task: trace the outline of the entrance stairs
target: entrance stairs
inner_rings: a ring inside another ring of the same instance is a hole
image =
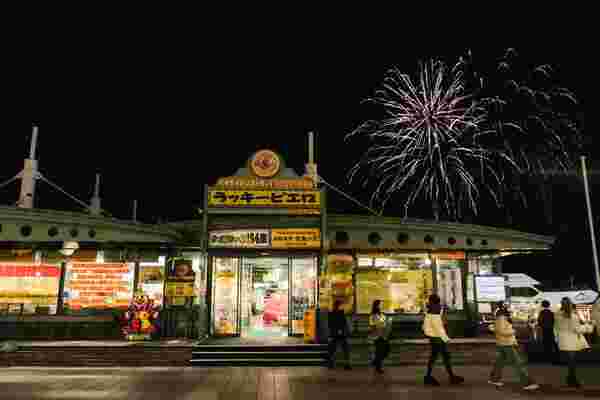
[[[251,344],[229,345],[204,344],[195,346],[194,345],[191,362],[192,366],[206,367],[225,366],[263,366],[267,367],[302,366],[326,366],[328,361],[328,356],[327,345],[311,344],[290,344],[268,345],[257,345]]]

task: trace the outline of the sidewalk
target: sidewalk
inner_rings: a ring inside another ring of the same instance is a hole
[[[351,371],[333,370],[318,367],[276,368],[194,368],[186,367],[164,368],[28,368],[18,367],[4,369],[0,377],[0,384],[3,388],[0,399],[93,399],[120,400],[188,399],[211,400],[229,399],[252,400],[320,400],[341,399],[347,400],[390,399],[402,394],[415,400],[436,398],[502,400],[534,397],[559,399],[600,398],[600,384],[597,378],[600,366],[581,367],[581,380],[588,384],[581,389],[571,389],[563,386],[565,369],[551,366],[531,366],[530,373],[543,387],[532,393],[523,391],[509,368],[505,372],[506,387],[497,388],[487,383],[490,367],[456,367],[456,373],[465,376],[465,385],[449,386],[443,368],[437,368],[435,374],[442,383],[442,387],[425,387],[422,383],[423,367],[389,367],[383,376],[375,375],[371,369],[357,368]]]

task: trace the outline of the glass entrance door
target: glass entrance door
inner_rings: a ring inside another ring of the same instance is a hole
[[[291,322],[289,326],[289,335],[304,335],[304,315],[305,311],[312,307],[316,307],[317,291],[317,257],[303,257],[301,258],[291,258],[290,291],[290,308]]]
[[[235,257],[213,257],[213,264],[212,285],[213,291],[211,323],[215,335],[220,336],[236,336],[240,334],[239,313],[239,258]]]

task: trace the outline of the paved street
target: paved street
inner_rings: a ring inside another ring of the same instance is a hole
[[[4,368],[0,370],[0,399],[21,399],[25,400],[58,399],[66,400],[79,399],[136,400],[171,399],[175,400],[196,399],[206,400],[237,399],[243,400],[326,399],[390,399],[408,395],[415,399],[441,399],[445,400],[474,398],[487,400],[516,399],[531,397],[562,399],[600,398],[600,382],[597,378],[600,366],[581,367],[581,377],[588,384],[581,390],[570,389],[562,386],[564,369],[548,366],[531,366],[532,375],[542,384],[542,389],[535,393],[528,393],[521,390],[510,370],[506,370],[506,386],[498,389],[487,384],[489,368],[473,367],[457,367],[456,371],[467,378],[466,384],[461,386],[448,386],[440,366],[436,374],[445,385],[438,388],[425,387],[420,383],[423,369],[415,367],[403,367],[387,368],[385,376],[375,376],[372,371],[361,367],[349,372],[341,370],[330,371],[323,368],[160,368],[26,368],[22,367]]]

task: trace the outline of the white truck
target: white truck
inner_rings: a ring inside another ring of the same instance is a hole
[[[554,291],[543,291],[540,282],[525,274],[519,273],[503,274],[507,278],[505,282],[507,289],[507,299],[512,311],[514,318],[522,320],[535,319],[541,307],[542,300],[548,300],[551,305],[551,309],[555,311],[559,309],[562,298],[567,297],[577,306],[585,306],[583,307],[578,307],[581,317],[587,321],[590,317],[588,308],[598,300],[599,294],[592,290]]]

